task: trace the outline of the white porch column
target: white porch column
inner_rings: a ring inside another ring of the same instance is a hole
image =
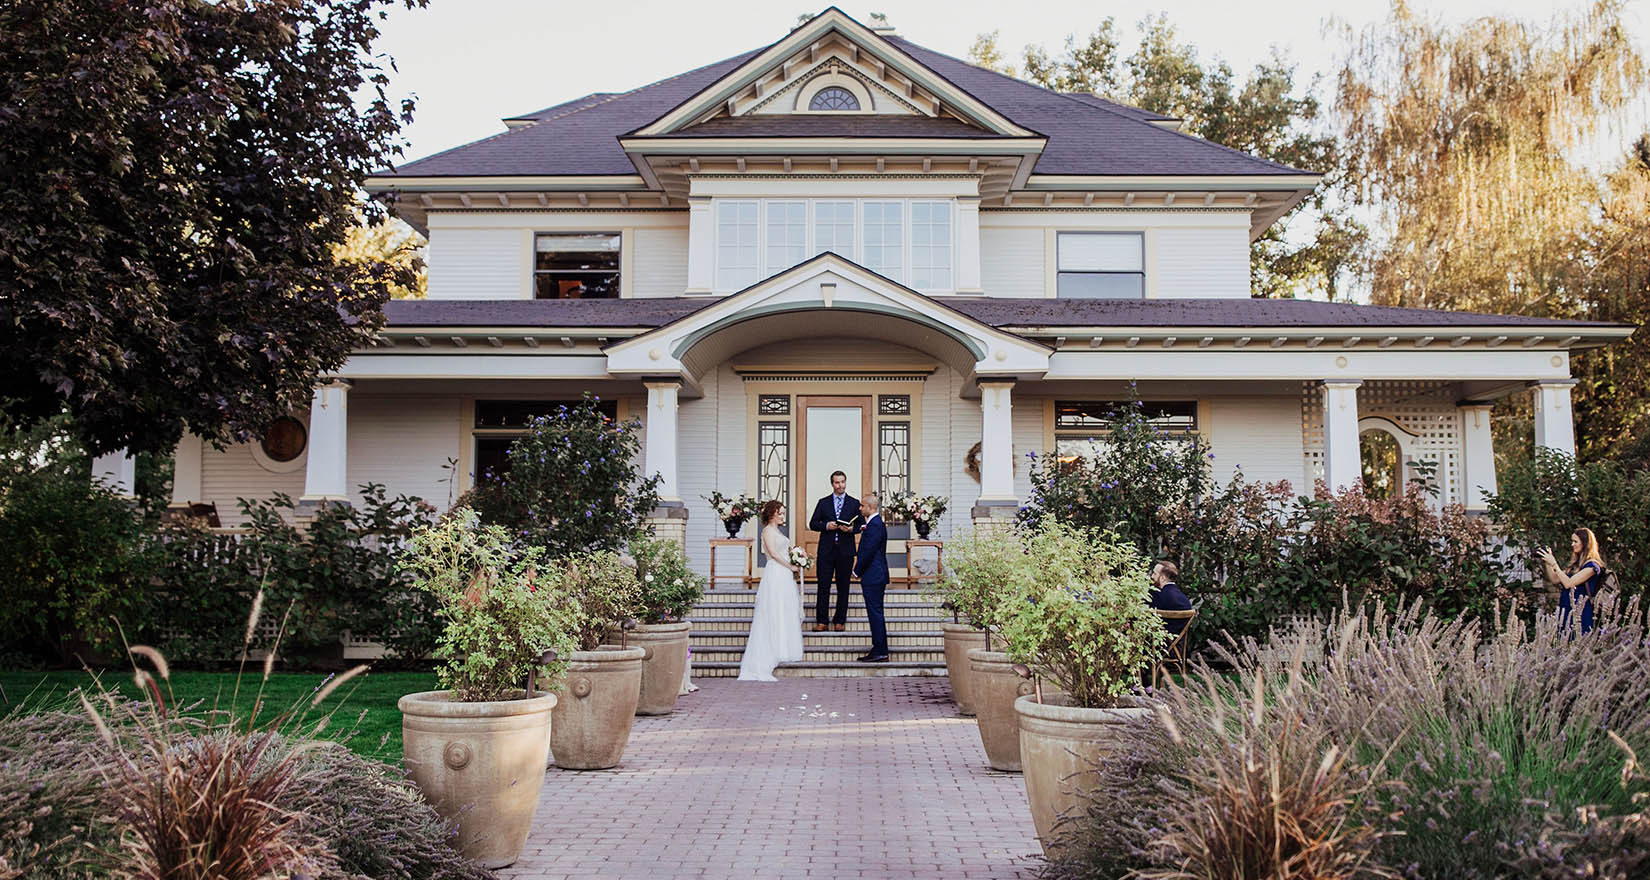
[[[678,403],[680,382],[674,379],[644,382],[648,392],[644,444],[644,475],[651,476],[656,474],[662,478],[657,492],[662,503],[680,505],[678,459]]]
[[[102,481],[117,495],[127,498],[135,498],[135,460],[127,450],[122,449],[117,451],[98,456],[94,459],[92,472],[94,480]]]
[[[714,277],[714,219],[711,200],[707,197],[689,197],[689,210],[688,267],[686,293],[707,293],[712,290]]]
[[[1361,463],[1358,420],[1357,391],[1362,381],[1326,381],[1322,382],[1324,402],[1325,481],[1331,490],[1339,490],[1361,483]]]
[[[1492,404],[1478,401],[1463,401],[1458,406],[1462,419],[1464,494],[1464,505],[1468,510],[1481,511],[1487,509],[1489,497],[1497,491],[1497,481],[1491,425]]]
[[[980,462],[981,482],[981,505],[1006,502],[1013,503],[1016,499],[1013,482],[1012,411],[1011,395],[1013,381],[996,381],[982,380],[980,384],[982,395],[981,401],[983,418]]]
[[[305,488],[299,502],[306,504],[348,503],[348,492],[346,462],[347,442],[347,398],[350,382],[335,379],[324,382],[315,389],[310,413]]]
[[[1571,403],[1571,390],[1577,382],[1573,379],[1545,380],[1532,384],[1535,424],[1535,446],[1574,456],[1576,451]]]
[[[176,446],[173,457],[174,469],[170,507],[181,509],[202,501],[202,480],[203,446],[200,436],[185,432]]]
[[[975,293],[982,292],[980,231],[979,226],[979,198],[959,197],[956,201],[957,211],[956,234],[957,273],[955,282],[957,293]]]

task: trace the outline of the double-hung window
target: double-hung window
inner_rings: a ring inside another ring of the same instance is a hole
[[[724,290],[738,290],[754,284],[758,279],[760,264],[758,242],[758,201],[722,201],[718,203],[717,287]]]
[[[863,205],[864,266],[895,281],[904,282],[904,266],[903,203],[898,201],[866,201]]]
[[[766,205],[766,275],[771,275],[801,263],[807,257],[806,244],[806,201],[768,201]]]
[[[814,255],[829,251],[850,260],[855,259],[855,203],[851,201],[821,201],[814,202]]]
[[[1055,455],[1064,460],[1080,457],[1096,460],[1103,460],[1109,445],[1107,441],[1114,415],[1123,408],[1138,405],[1151,425],[1170,439],[1190,437],[1198,430],[1198,406],[1196,401],[1083,401],[1057,400],[1055,404],[1054,427]]]
[[[1108,299],[1144,298],[1144,278],[1143,235],[1136,232],[1060,232],[1057,237],[1057,296],[1063,298]]]
[[[946,290],[952,288],[952,241],[950,203],[945,201],[912,201],[911,206],[911,258],[912,268],[910,286],[920,290]]]
[[[541,299],[580,298],[617,298],[620,291],[620,259],[621,237],[618,233],[541,233],[535,236],[534,297]]]

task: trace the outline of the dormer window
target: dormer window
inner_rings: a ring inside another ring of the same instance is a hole
[[[830,86],[821,90],[812,97],[808,109],[812,111],[859,111],[861,107],[857,97],[847,89],[837,86]]]

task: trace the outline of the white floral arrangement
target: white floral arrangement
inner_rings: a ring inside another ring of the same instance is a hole
[[[725,522],[730,521],[746,522],[756,515],[759,506],[756,500],[746,495],[741,494],[730,496],[725,495],[718,490],[713,492],[707,499],[719,518]]]
[[[917,498],[914,492],[907,490],[899,490],[890,493],[883,499],[881,510],[887,520],[897,522],[909,522],[911,517],[913,505]]]
[[[812,560],[801,546],[793,546],[789,552],[789,562],[799,570],[808,570],[812,565]]]
[[[907,519],[912,523],[931,527],[937,523],[940,517],[948,509],[949,498],[945,496],[924,496],[913,498],[910,503]]]

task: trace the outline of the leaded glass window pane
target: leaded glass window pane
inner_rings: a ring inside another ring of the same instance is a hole
[[[911,411],[911,401],[909,395],[878,395],[878,415],[908,415]]]
[[[790,411],[790,395],[759,395],[758,409],[761,415],[788,415]]]
[[[762,501],[777,499],[788,504],[790,453],[790,422],[760,422],[758,432],[758,465],[757,498]]]
[[[882,498],[888,498],[892,493],[910,489],[910,422],[889,422],[878,424],[879,440],[878,451],[879,473],[878,490]]]

